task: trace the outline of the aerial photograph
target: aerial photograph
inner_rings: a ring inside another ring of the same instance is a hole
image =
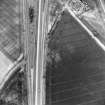
[[[0,0],[0,105],[105,105],[105,42],[105,0]]]

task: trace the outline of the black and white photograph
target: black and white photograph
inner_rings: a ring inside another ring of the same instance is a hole
[[[105,0],[0,0],[0,105],[105,105]]]

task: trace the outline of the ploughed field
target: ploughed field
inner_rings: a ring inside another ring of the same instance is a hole
[[[105,105],[105,53],[99,46],[80,25],[67,11],[63,11],[61,18],[61,21],[58,22],[54,31],[53,31],[49,34],[48,51],[48,61],[46,65],[46,105]]]
[[[19,0],[1,0],[0,3],[0,51],[1,51],[8,57],[13,60],[15,60],[19,57],[20,51],[20,40],[19,42],[20,38],[21,30],[21,25],[19,20],[20,16],[19,5]]]

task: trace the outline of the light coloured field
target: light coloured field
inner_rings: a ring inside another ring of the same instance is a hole
[[[0,85],[1,83],[9,71],[10,69],[13,65],[13,64],[1,51],[0,54]]]

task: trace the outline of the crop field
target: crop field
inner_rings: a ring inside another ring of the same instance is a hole
[[[63,11],[61,15],[61,19],[57,24],[55,29],[50,33],[49,34],[48,51],[49,51],[47,56],[49,60],[48,61],[46,67],[46,105],[104,105],[105,103],[105,70],[104,72],[105,66],[105,53],[99,46],[91,37],[83,27],[66,11]]]
[[[21,30],[22,30],[21,28],[20,17],[21,17],[19,0],[18,1],[14,0],[13,1],[9,0],[1,0],[0,3],[0,48],[3,53],[12,60],[16,60],[19,56],[21,52],[20,44]]]

